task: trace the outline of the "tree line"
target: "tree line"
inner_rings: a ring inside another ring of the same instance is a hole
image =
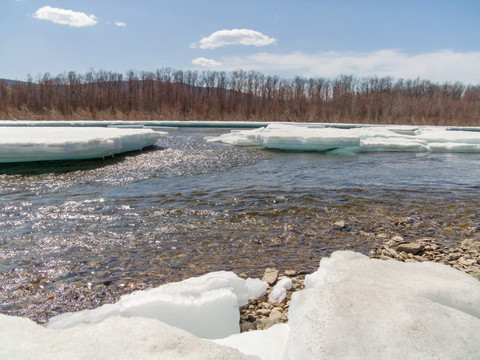
[[[332,122],[353,123],[480,126],[480,85],[465,85],[459,82],[438,84],[419,79],[394,79],[390,77],[371,77],[359,78],[349,75],[342,75],[332,79],[320,77],[308,78],[298,76],[290,79],[262,74],[254,71],[186,71],[164,68],[153,72],[140,72],[130,71],[125,74],[100,70],[79,74],[73,72],[63,73],[53,77],[47,72],[35,81],[29,76],[26,82],[14,82],[0,81],[0,117],[4,119],[72,119],[205,120]]]

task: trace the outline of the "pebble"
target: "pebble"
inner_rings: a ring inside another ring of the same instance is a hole
[[[297,275],[297,272],[294,270],[288,269],[290,270],[285,270],[285,275],[289,277],[293,277]]]
[[[480,239],[477,237],[465,239],[460,242],[458,247],[454,248],[445,248],[441,243],[436,243],[434,239],[424,238],[411,243],[403,243],[399,245],[394,249],[391,247],[393,243],[385,239],[382,243],[378,243],[369,254],[370,257],[384,260],[391,259],[406,262],[414,262],[431,261],[446,264],[462,271],[466,272],[480,280]]]
[[[398,251],[400,252],[403,251],[407,253],[415,255],[422,251],[424,247],[424,245],[419,243],[404,243],[406,244],[402,244],[398,245],[397,250]]]
[[[335,227],[341,228],[345,228],[346,226],[346,225],[345,221],[341,220],[336,222],[333,224]]]
[[[275,284],[278,278],[279,273],[277,269],[275,268],[267,268],[265,271],[262,281],[264,281],[271,285]]]

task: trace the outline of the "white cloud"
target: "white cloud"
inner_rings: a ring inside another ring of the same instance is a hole
[[[45,6],[38,9],[32,17],[42,20],[46,20],[51,21],[58,24],[67,25],[74,27],[78,27],[91,26],[97,23],[96,17],[92,14],[88,15],[82,12],[77,12],[72,10],[68,10],[59,8],[54,8],[49,6]]]
[[[126,23],[124,22],[119,21],[115,21],[115,22],[114,24],[119,27],[125,27],[126,25]]]
[[[217,31],[207,37],[202,38],[199,43],[194,43],[189,46],[193,48],[211,49],[228,45],[245,45],[264,46],[272,44],[276,42],[276,39],[267,36],[257,31],[246,29],[233,29],[231,30],[223,30]]]
[[[391,76],[395,78],[404,78],[413,79],[418,77],[436,82],[457,81],[473,84],[480,84],[480,52],[455,52],[448,50],[418,54],[409,54],[396,50],[380,50],[372,52],[361,53],[353,52],[327,52],[312,54],[297,52],[286,54],[267,53],[263,52],[241,57],[222,57],[221,61],[225,70],[234,70],[240,68],[246,70],[255,70],[263,72],[276,72],[287,73],[293,76],[300,75],[311,77],[319,76],[332,78],[342,74],[351,74],[359,77],[376,75],[381,76]]]
[[[192,59],[192,64],[197,65],[203,67],[218,67],[222,65],[222,63],[217,61],[213,59],[208,59],[204,57],[200,57],[193,60]]]

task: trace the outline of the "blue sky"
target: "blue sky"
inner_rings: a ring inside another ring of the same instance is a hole
[[[299,75],[309,77],[334,77],[344,73],[360,77],[372,75],[428,79],[437,82],[458,81],[480,85],[480,1],[476,0],[407,0],[403,1],[345,0],[330,1],[316,0],[240,1],[214,0],[0,0],[0,78],[25,80],[29,73],[36,79],[46,71],[54,75],[70,71],[84,73],[92,69],[124,73],[129,70],[148,71],[164,68],[229,71],[237,69],[251,70],[288,77]]]

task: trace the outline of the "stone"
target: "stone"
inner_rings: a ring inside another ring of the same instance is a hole
[[[285,270],[285,275],[289,277],[292,277],[296,276],[297,272],[294,270],[287,269],[289,270]]]
[[[258,309],[256,312],[257,315],[269,316],[271,314],[272,310],[268,309]]]
[[[393,249],[389,248],[389,249],[384,250],[388,253],[385,255],[393,257],[394,258],[398,257],[398,253]]]
[[[461,242],[460,247],[465,250],[472,249],[479,251],[480,251],[480,242],[475,240],[476,239],[466,239]]]
[[[241,332],[252,331],[257,329],[256,324],[251,322],[244,322],[240,324],[240,326]]]
[[[274,322],[278,322],[278,321],[282,320],[283,314],[283,312],[278,310],[275,310],[271,312],[268,318],[270,320]]]
[[[273,308],[272,304],[267,301],[265,302],[263,302],[259,305],[263,308],[267,309],[271,309]]]
[[[391,242],[395,243],[395,245],[403,241],[403,237],[402,237],[398,235],[395,236],[391,238]]]
[[[475,260],[467,259],[462,257],[462,258],[459,259],[458,262],[460,265],[467,267],[471,266],[477,262]]]
[[[345,228],[346,226],[346,225],[345,221],[341,220],[336,222],[333,224],[335,227],[341,228]]]
[[[462,255],[461,253],[457,252],[453,253],[451,253],[448,258],[449,261],[454,261],[459,259]]]
[[[268,298],[264,295],[262,296],[261,297],[257,299],[257,302],[261,303],[262,302],[267,302],[268,300]]]
[[[397,249],[398,252],[402,252],[400,251],[406,252],[406,253],[415,255],[419,253],[423,250],[424,247],[425,246],[419,243],[407,243],[405,244],[400,244]]]
[[[271,285],[275,284],[278,278],[278,274],[279,274],[278,270],[275,268],[267,268],[262,279],[262,281],[264,281]]]
[[[278,323],[282,323],[282,319],[280,318],[272,319],[269,318],[265,319],[258,320],[253,324],[255,324],[257,329],[260,330],[264,330]]]
[[[279,244],[283,243],[283,241],[280,237],[277,236],[275,237],[271,240],[274,244]]]

